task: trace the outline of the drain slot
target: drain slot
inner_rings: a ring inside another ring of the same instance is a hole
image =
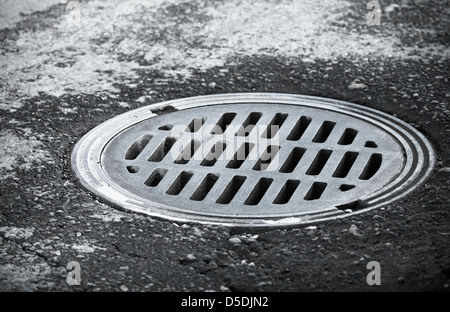
[[[217,181],[219,177],[218,175],[214,174],[207,174],[190,198],[192,200],[197,201],[201,201],[205,199],[205,198],[208,194]]]
[[[324,191],[327,186],[327,183],[318,182],[314,182],[312,185],[304,198],[304,200],[308,201],[315,200],[319,200],[322,195]]]
[[[173,125],[165,125],[160,127],[159,126],[158,130],[166,131],[170,131],[173,127]]]
[[[268,146],[255,165],[254,164],[253,170],[260,171],[266,171],[269,166],[278,153],[279,149],[280,151],[280,146],[276,145],[271,145],[269,146]]]
[[[284,204],[288,203],[298,187],[300,183],[300,181],[296,180],[288,180],[284,185],[277,196],[273,202],[273,204]]]
[[[234,176],[228,184],[217,200],[216,203],[221,204],[228,204],[232,201],[239,190],[244,183],[247,177],[243,176]]]
[[[140,166],[127,166],[126,168],[129,173],[138,173],[140,170]]]
[[[226,113],[225,115],[224,113],[217,123],[213,128],[210,133],[215,135],[222,134],[226,131],[227,126],[229,126],[236,116],[238,114],[234,113]]]
[[[359,179],[364,180],[368,180],[370,179],[377,173],[381,166],[382,162],[382,155],[377,153],[378,154],[372,154],[364,169],[359,177]]]
[[[189,132],[194,133],[198,131],[202,127],[205,122],[205,118],[201,117],[197,117],[193,119],[185,130],[185,132]]]
[[[290,133],[287,138],[287,140],[296,141],[300,139],[308,127],[311,122],[312,118],[307,116],[301,116],[300,118],[295,125]]]
[[[327,162],[333,151],[329,150],[320,150],[316,156],[312,163],[306,172],[307,175],[319,175]]]
[[[355,185],[342,184],[339,188],[339,191],[340,189],[343,193],[344,192],[348,191],[356,187]]]
[[[376,143],[372,141],[367,141],[364,146],[370,148],[376,148],[378,147]]]
[[[173,195],[179,195],[184,188],[192,177],[194,173],[190,172],[182,171],[173,182],[169,188],[167,189],[166,194]]]
[[[319,143],[324,143],[328,138],[336,124],[335,122],[329,121],[324,121],[320,128],[317,132],[312,141],[312,142]]]
[[[358,133],[358,131],[354,129],[348,128],[344,131],[344,132],[339,141],[338,142],[339,145],[348,145],[352,144],[355,138]]]
[[[187,164],[201,145],[203,143],[202,142],[195,140],[191,140],[185,147],[180,154],[173,163],[180,164]]]
[[[256,144],[246,142],[241,145],[233,157],[228,163],[226,167],[228,168],[237,169],[241,167],[243,163],[247,158],[251,151],[255,145]]]
[[[357,156],[358,157],[359,153],[355,152],[346,152],[343,157],[332,176],[334,177],[341,178],[345,178],[348,174],[356,160]]]
[[[205,157],[200,164],[202,166],[212,167],[222,155],[227,145],[223,142],[216,142],[216,144],[212,147],[210,151]]]
[[[166,174],[168,170],[166,169],[157,169],[153,171],[149,177],[144,183],[146,185],[150,187],[157,187]]]
[[[148,159],[148,161],[153,162],[159,162],[163,160],[164,158],[169,152],[177,140],[176,138],[170,137],[166,137],[160,144]]]
[[[125,158],[127,160],[133,160],[137,158],[143,150],[148,144],[152,138],[154,136],[150,135],[143,135],[130,146],[126,153]]]
[[[244,203],[244,205],[258,205],[272,183],[274,179],[268,178],[261,178],[257,183],[256,185]]]
[[[242,136],[247,137],[253,129],[254,127],[260,119],[262,115],[262,113],[257,112],[253,112],[248,115],[248,116],[243,123],[238,131],[236,132],[236,136]]]
[[[293,172],[296,167],[303,156],[306,150],[305,148],[295,147],[291,152],[283,165],[280,169],[280,172],[285,173],[289,173]]]
[[[288,114],[277,113],[269,124],[264,132],[261,137],[269,139],[274,137],[278,132],[281,127],[288,116]]]

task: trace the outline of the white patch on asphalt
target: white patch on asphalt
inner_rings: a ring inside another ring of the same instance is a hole
[[[20,129],[26,134],[28,134],[27,137],[22,137],[8,131],[0,135],[0,180],[2,180],[15,175],[13,171],[15,166],[26,171],[41,166],[45,163],[52,163],[54,162],[48,151],[44,149],[44,145],[35,136],[31,135],[31,129]]]
[[[104,214],[94,214],[90,216],[93,218],[99,219],[105,222],[121,222],[123,218],[127,218],[126,217],[117,213],[108,213]]]
[[[13,27],[24,18],[24,16],[37,12],[46,10],[52,6],[58,4],[68,2],[68,0],[24,0],[16,1],[18,0],[2,0],[0,3],[0,29],[11,28]]]
[[[95,245],[89,246],[86,242],[86,244],[79,245],[75,244],[71,247],[72,249],[82,253],[93,253],[96,249],[105,250],[106,250],[105,248],[94,246]]]
[[[2,232],[5,238],[26,239],[32,237],[34,232],[34,228],[33,227],[27,228],[11,227],[5,226],[7,227],[0,227],[0,232]]]
[[[324,60],[333,60],[343,57],[357,60],[368,57],[382,58],[393,57],[403,59],[430,56],[449,58],[450,51],[446,46],[434,44],[407,46],[400,41],[402,36],[436,32],[435,30],[404,25],[402,31],[382,20],[382,30],[371,28],[358,29],[366,22],[367,12],[357,10],[354,3],[343,0],[316,0],[248,1],[232,0],[220,2],[204,2],[196,12],[205,18],[198,19],[187,13],[180,18],[166,10],[171,5],[191,2],[178,0],[128,1],[109,1],[79,2],[79,19],[74,19],[70,12],[64,12],[56,19],[54,27],[20,32],[20,38],[15,42],[4,42],[5,48],[0,48],[0,84],[6,92],[0,92],[0,109],[18,109],[21,105],[18,100],[37,95],[41,92],[56,96],[68,93],[113,94],[120,91],[115,83],[136,87],[139,76],[136,71],[159,71],[165,76],[164,81],[189,77],[195,71],[204,71],[215,67],[232,65],[244,56],[262,55],[313,62],[317,59]],[[136,63],[137,59],[146,60],[146,65]],[[386,7],[392,15],[393,7]],[[406,5],[401,2],[400,10]]]
[[[347,1],[328,0],[324,1],[304,0],[276,1],[244,2],[237,0],[230,0],[215,8],[208,8],[209,14],[214,18],[200,31],[200,35],[206,36],[212,44],[221,46],[210,54],[217,58],[236,53],[277,55],[287,57],[294,57],[312,61],[316,58],[321,59],[334,59],[340,57],[364,57],[368,56],[383,57],[390,56],[402,58],[419,57],[425,54],[441,55],[442,52],[449,57],[450,53],[446,46],[434,46],[430,45],[426,48],[404,47],[397,33],[391,32],[385,27],[383,30],[386,34],[374,31],[360,32],[353,28],[366,19],[366,14],[355,20],[344,18],[345,14],[351,13],[354,9],[355,4]],[[407,29],[412,32],[422,31],[418,29]]]
[[[16,111],[24,105],[21,102],[17,101],[11,101],[10,104],[0,103],[0,110],[7,110],[12,113]],[[6,92],[8,91],[4,90],[4,94],[8,93]]]

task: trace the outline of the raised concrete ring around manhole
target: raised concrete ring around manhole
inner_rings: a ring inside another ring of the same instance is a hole
[[[81,183],[94,194],[121,208],[175,221],[215,224],[237,227],[263,227],[307,224],[349,216],[383,206],[404,196],[420,185],[433,169],[435,161],[433,149],[424,136],[406,123],[380,111],[341,101],[298,95],[263,93],[245,93],[202,96],[165,102],[144,107],[122,114],[99,125],[83,137],[75,146],[72,156],[72,166]]]

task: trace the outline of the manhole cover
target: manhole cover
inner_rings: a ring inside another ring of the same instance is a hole
[[[91,131],[78,142],[73,151],[72,165],[82,184],[96,195],[122,208],[172,220],[236,226],[256,227],[304,224],[352,215],[385,205],[409,193],[425,179],[434,166],[434,156],[432,148],[426,139],[411,126],[387,114],[365,107],[345,102],[314,97],[282,94],[249,93],[203,96],[166,102],[133,110],[105,122]]]

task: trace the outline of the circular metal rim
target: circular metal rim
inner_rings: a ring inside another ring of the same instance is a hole
[[[233,227],[274,227],[304,225],[332,220],[359,214],[384,206],[406,196],[422,184],[434,168],[435,164],[435,154],[433,148],[424,135],[405,122],[395,117],[380,111],[353,103],[320,97],[279,93],[232,93],[191,97],[148,105],[119,115],[102,123],[90,131],[79,140],[73,149],[71,160],[72,168],[82,185],[89,191],[112,204],[123,209],[145,214],[154,217],[180,222],[211,224]],[[392,134],[400,143],[406,154],[406,161],[403,171],[395,180],[361,200],[366,201],[368,207],[348,213],[333,211],[311,214],[307,217],[301,216],[277,216],[261,219],[243,216],[234,216],[220,217],[183,211],[154,202],[150,202],[139,197],[116,185],[106,174],[103,170],[100,162],[102,151],[109,141],[121,132],[137,123],[158,116],[151,112],[169,106],[175,107],[180,110],[203,106],[245,103],[254,103],[252,102],[297,105],[326,109],[353,116],[375,124]]]

